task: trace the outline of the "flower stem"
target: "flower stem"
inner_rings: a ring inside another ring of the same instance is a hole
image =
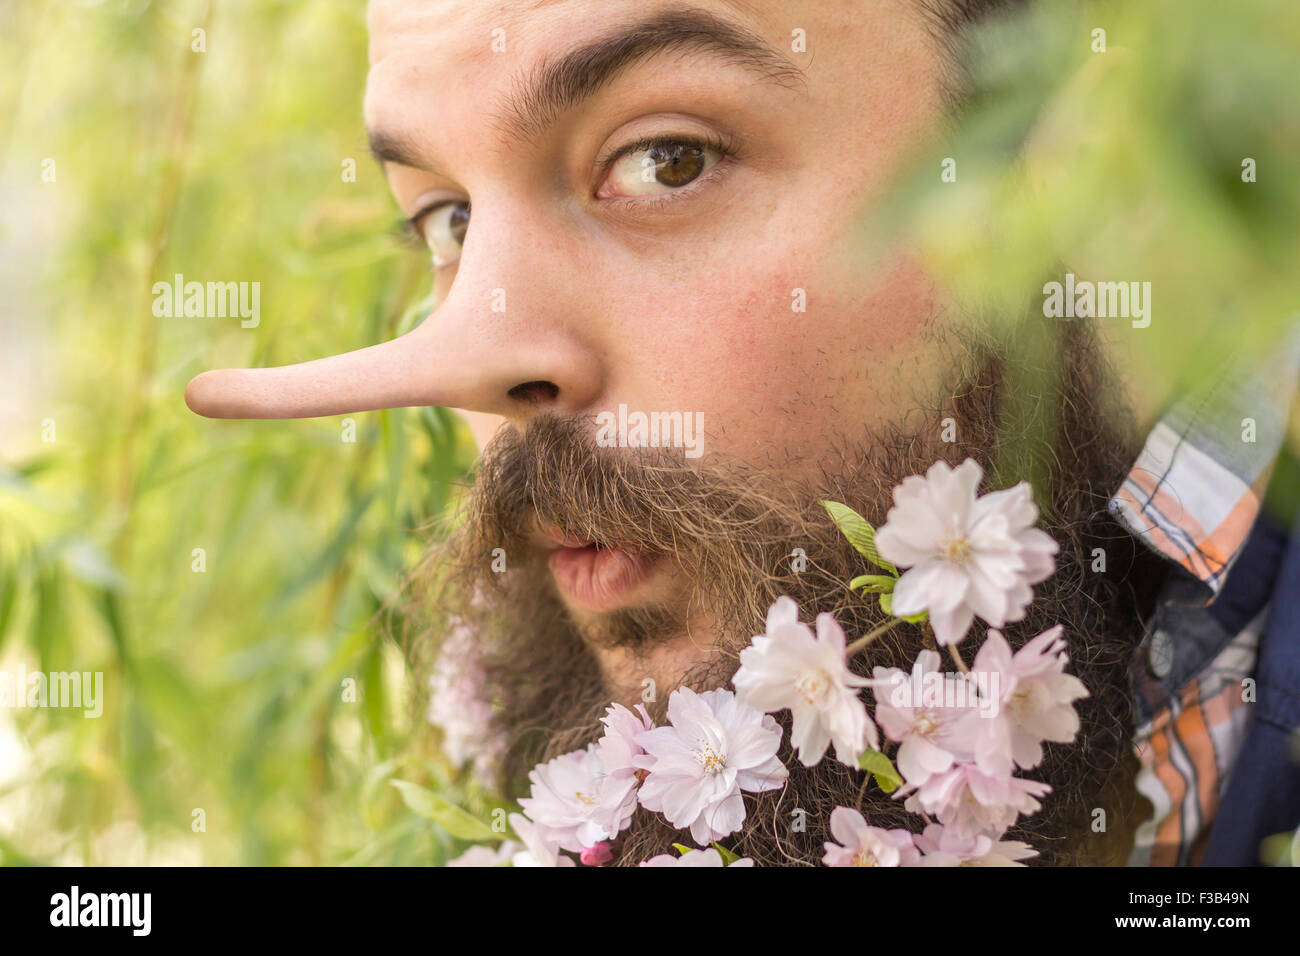
[[[949,644],[949,650],[952,658],[960,672],[967,675],[969,672],[967,667],[962,660],[958,652],[955,644]]]
[[[874,629],[849,645],[846,649],[846,658],[850,658],[869,644],[876,638],[899,624],[904,622],[904,618],[895,618],[890,621]]]

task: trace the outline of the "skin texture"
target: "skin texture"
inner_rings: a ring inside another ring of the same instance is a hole
[[[926,278],[902,253],[864,266],[851,234],[939,111],[937,49],[910,2],[692,3],[754,31],[805,72],[807,82],[786,88],[706,53],[672,52],[635,65],[530,141],[520,141],[489,120],[540,61],[674,5],[576,0],[538,4],[377,0],[371,7],[371,67],[365,104],[367,126],[402,136],[440,173],[385,163],[396,201],[408,215],[431,193],[472,200],[470,228],[460,262],[438,274],[439,305],[426,322],[439,339],[472,343],[460,353],[483,371],[479,381],[447,395],[447,405],[525,423],[539,413],[593,414],[625,402],[630,409],[703,411],[708,450],[779,468],[837,464],[825,456],[831,436],[846,433],[866,418],[891,419],[906,413],[915,386],[939,381],[920,336],[934,311]],[[593,159],[642,135],[727,131],[742,147],[713,181],[640,206],[598,199]],[[532,403],[507,394],[513,386],[540,379],[559,386],[554,400]],[[790,33],[797,26],[808,32],[810,53],[790,53]],[[806,290],[807,313],[792,312],[792,290]],[[505,290],[506,312],[491,311],[492,289]],[[491,50],[493,29],[505,30],[506,51]]]
[[[365,102],[366,126],[406,145],[407,161],[384,163],[395,199],[408,216],[437,198],[469,199],[473,210],[459,262],[436,272],[437,305],[420,331],[478,375],[470,382],[453,373],[441,402],[465,411],[482,445],[504,419],[522,427],[539,414],[592,415],[626,404],[629,410],[703,412],[706,455],[738,459],[765,471],[802,478],[843,467],[836,441],[873,425],[901,421],[952,372],[936,352],[935,308],[929,281],[903,249],[866,261],[853,235],[940,114],[939,50],[913,2],[694,2],[690,5],[760,37],[798,74],[779,83],[709,51],[673,50],[631,64],[589,98],[522,139],[499,119],[514,93],[549,59],[680,4],[588,0],[495,4],[454,0],[377,0],[370,6],[371,68]],[[690,185],[645,199],[614,198],[596,160],[647,135],[720,135],[737,149]],[[664,642],[649,662],[617,649],[599,650],[611,684],[629,685],[646,672],[667,684],[708,651],[708,623],[696,621],[689,633]],[[635,594],[638,603],[677,601],[685,584],[668,572]],[[556,392],[511,393],[517,385],[552,382]],[[794,29],[806,30],[807,52],[791,51]],[[793,312],[794,289],[805,290],[807,312]],[[493,290],[504,290],[506,311],[492,311]],[[493,30],[504,31],[505,50],[493,50]]]

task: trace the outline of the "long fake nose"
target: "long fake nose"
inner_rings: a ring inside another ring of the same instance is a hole
[[[447,297],[418,327],[396,339],[350,352],[287,366],[259,369],[224,369],[205,372],[191,380],[184,395],[188,407],[201,416],[229,419],[281,419],[326,416],[406,406],[444,406],[522,420],[543,411],[579,413],[602,392],[603,372],[599,356],[568,323],[573,310],[574,289],[567,296],[548,293],[537,260],[538,249],[495,249],[492,282],[477,281],[462,268]],[[492,302],[501,289],[488,287],[508,278],[500,267],[503,261],[530,262],[527,280],[513,283],[508,312],[493,311]],[[567,315],[558,311],[565,302]]]
[[[191,410],[204,417],[230,419],[283,419],[328,416],[379,409],[427,405],[466,407],[470,396],[482,390],[485,371],[468,356],[451,354],[445,343],[437,343],[428,319],[421,326],[389,342],[303,363],[263,369],[223,369],[203,372],[189,382],[184,397]]]

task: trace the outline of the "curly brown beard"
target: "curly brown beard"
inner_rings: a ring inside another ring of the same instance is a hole
[[[955,387],[916,415],[917,427],[891,426],[838,449],[844,468],[813,481],[795,480],[728,460],[693,466],[668,449],[597,449],[590,420],[543,417],[521,430],[507,426],[486,449],[459,528],[431,550],[415,579],[414,606],[421,613],[407,647],[424,661],[451,620],[462,619],[474,631],[505,752],[496,784],[508,796],[527,793],[526,773],[538,762],[581,747],[600,736],[599,718],[617,693],[628,706],[638,701],[606,680],[593,648],[617,646],[636,655],[700,618],[710,621],[708,661],[680,675],[680,683],[698,690],[729,686],[740,653],[762,629],[766,609],[782,594],[796,599],[804,618],[830,610],[851,639],[886,620],[873,596],[850,592],[845,583],[870,569],[816,502],[826,498],[846,502],[877,526],[885,519],[894,485],[942,458],[954,465],[973,457],[985,470],[989,488],[1029,479],[1038,493],[1043,526],[1060,544],[1057,572],[1040,587],[1025,619],[1004,629],[1013,648],[1058,622],[1065,625],[1072,670],[1090,693],[1076,704],[1082,729],[1072,745],[1047,744],[1044,762],[1026,775],[1052,785],[1042,809],[1004,837],[1030,842],[1040,864],[1120,861],[1134,821],[1133,709],[1127,668],[1164,570],[1160,560],[1113,521],[1106,505],[1136,456],[1133,433],[1120,409],[1099,399],[1115,392],[1090,326],[1078,322],[1055,326],[1057,368],[966,338],[952,350]],[[831,811],[838,806],[859,807],[872,825],[918,830],[925,823],[860,773],[829,758],[807,769],[790,753],[787,733],[780,756],[791,772],[784,789],[746,796],[745,828],[724,842],[759,865],[816,865],[821,859]],[[692,588],[686,611],[650,608],[607,615],[598,627],[578,626],[557,595],[545,563],[525,539],[538,520],[595,542],[633,542],[670,559]],[[615,845],[618,865],[634,865],[690,839],[658,815],[640,808]],[[851,662],[866,675],[876,666],[910,667],[918,652],[933,641],[919,625],[891,629]],[[1010,401],[1010,381],[1047,383],[1034,401]],[[508,574],[493,573],[490,556],[500,547],[512,558]],[[669,686],[647,705],[656,722],[663,721]],[[960,648],[968,666],[981,641],[978,632]],[[956,441],[943,441],[942,419],[952,418]],[[1105,572],[1092,570],[1097,547],[1105,552]],[[802,571],[790,557],[797,546],[808,556]],[[788,732],[789,713],[775,716]]]

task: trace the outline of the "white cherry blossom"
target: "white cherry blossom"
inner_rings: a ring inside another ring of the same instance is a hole
[[[874,539],[879,555],[905,571],[896,583],[892,597],[892,613],[903,618],[926,611],[940,645],[961,642],[977,615],[996,628],[1022,619],[1033,596],[1032,588],[1053,573],[1058,546],[1048,534],[1034,527],[1038,514],[1028,483],[976,497],[983,469],[971,458],[954,469],[939,460],[923,476],[910,476],[894,489],[894,505]]]
[[[808,626],[799,622],[796,603],[788,597],[780,597],[768,611],[765,634],[754,637],[750,646],[740,653],[740,666],[732,681],[741,702],[768,713],[789,709],[792,715],[792,743],[805,767],[817,765],[833,742],[837,759],[856,768],[858,757],[866,747],[878,748],[878,733],[857,693],[871,681],[852,672],[845,661],[846,635],[830,614],[818,615],[816,637]]]
[[[773,718],[738,701],[731,691],[719,689],[699,694],[684,686],[672,692],[668,705],[669,725],[640,733],[635,740],[647,752],[633,760],[636,766],[649,772],[639,791],[639,802],[647,809],[662,813],[676,828],[689,828],[693,839],[702,846],[739,830],[746,818],[742,791],[759,792],[781,787],[789,774],[777,755],[783,733]]]

